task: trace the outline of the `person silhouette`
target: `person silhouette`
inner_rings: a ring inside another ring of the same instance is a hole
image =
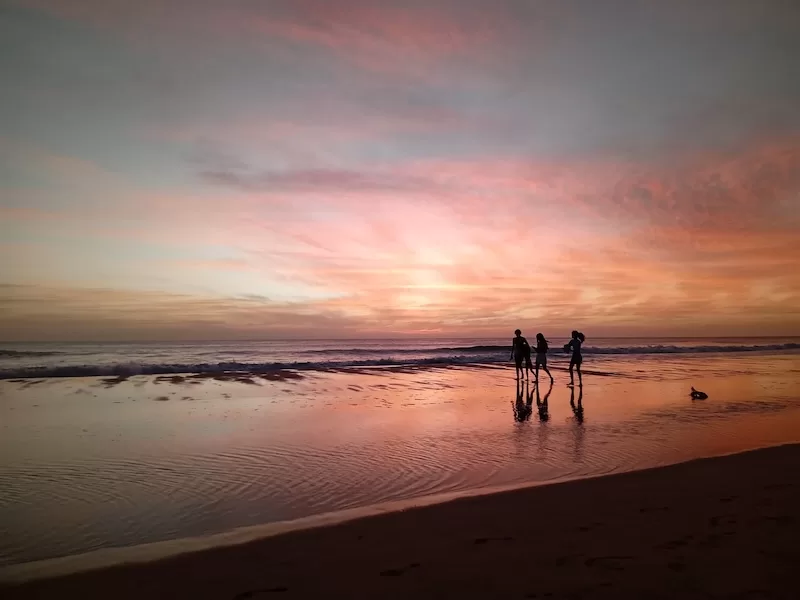
[[[570,380],[569,386],[574,386],[573,368],[577,369],[579,381],[579,386],[582,386],[582,378],[581,367],[582,361],[581,346],[585,339],[584,334],[573,329],[571,340],[566,344],[564,348],[567,352],[571,351],[572,354],[569,366]]]
[[[543,399],[540,397],[539,390],[539,385],[536,386],[536,399],[538,414],[540,421],[545,421],[549,420],[549,405],[548,403],[549,397],[552,391],[553,385],[551,380],[549,388],[545,395]]]
[[[582,386],[579,387],[579,393],[577,405],[576,406],[575,399],[575,391],[574,386],[571,390],[570,406],[576,419],[579,424],[583,423],[584,416],[584,412],[582,404],[582,400],[583,392]]]
[[[540,365],[550,378],[551,386],[554,380],[547,366],[547,354],[549,347],[549,342],[547,341],[542,333],[536,333],[536,339],[537,343],[536,348],[535,373],[535,381],[538,383]]]
[[[525,371],[526,375],[533,370],[531,362],[531,348],[526,338],[521,335],[521,329],[515,330],[515,336],[512,340],[511,359],[515,360],[515,373],[518,380],[522,377],[523,367],[523,358],[525,361]]]

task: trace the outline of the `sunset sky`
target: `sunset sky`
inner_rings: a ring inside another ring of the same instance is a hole
[[[789,0],[524,1],[520,0],[170,0],[5,0],[0,12],[0,340],[93,340],[326,338],[406,335],[507,336],[516,326],[562,336],[576,327],[594,335],[800,335],[800,2]]]

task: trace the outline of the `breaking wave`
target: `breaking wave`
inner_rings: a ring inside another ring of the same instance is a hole
[[[784,351],[800,349],[800,343],[784,343],[782,344],[747,345],[699,345],[695,346],[659,344],[655,345],[637,346],[599,347],[584,346],[582,350],[583,354],[630,354],[635,355],[658,354],[726,353],[766,351]],[[310,350],[307,354],[332,355],[350,354],[355,355],[374,355],[379,354],[404,355],[425,353],[432,354],[471,354],[492,353],[492,355],[510,352],[510,344],[508,345],[480,345],[464,347],[458,347],[385,349],[365,348],[332,349]],[[562,353],[560,342],[550,342],[550,352],[556,355]]]
[[[0,349],[0,358],[27,358],[34,357],[55,356],[63,353],[52,351],[20,351],[5,349]]]
[[[211,374],[228,372],[261,373],[284,370],[316,370],[369,367],[449,366],[506,363],[509,356],[509,347],[498,345],[478,345],[466,347],[418,348],[363,348],[308,350],[301,354],[316,359],[306,361],[260,362],[256,359],[252,361],[151,363],[145,362],[127,362],[99,364],[25,366],[7,365],[0,369],[0,379],[152,375],[175,374]],[[584,347],[583,352],[587,355],[643,355],[763,352],[780,352],[800,350],[799,343],[756,345],[707,345],[687,346],[667,345],[592,347]],[[1,356],[13,358],[19,356],[42,356],[56,353],[28,353],[0,350]],[[553,358],[566,357],[559,345],[554,343],[550,353]]]
[[[108,376],[156,375],[169,374],[212,374],[229,372],[250,373],[262,373],[285,370],[320,370],[365,367],[402,367],[492,363],[501,361],[498,357],[451,356],[439,358],[426,358],[406,360],[386,359],[315,362],[281,362],[259,363],[230,362],[182,364],[145,364],[131,363],[107,365],[89,365],[34,367],[0,370],[0,379]]]

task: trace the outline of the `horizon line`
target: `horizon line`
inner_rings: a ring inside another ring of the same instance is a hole
[[[448,337],[399,336],[391,337],[306,338],[238,339],[168,340],[60,340],[0,341],[0,345],[5,344],[197,344],[220,343],[260,343],[283,342],[331,342],[364,341],[376,342],[383,341],[395,341],[403,339],[414,340],[499,340],[501,336],[483,337],[461,336]],[[639,335],[637,336],[587,336],[587,340],[593,339],[612,340],[641,340],[645,339],[662,340],[711,340],[772,339],[800,339],[800,335],[754,335],[724,336],[673,336]],[[558,338],[563,337],[568,339],[568,335],[551,337]]]

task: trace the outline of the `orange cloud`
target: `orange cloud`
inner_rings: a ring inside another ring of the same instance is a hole
[[[389,322],[400,328],[424,315],[427,328],[455,322],[491,327],[524,314],[547,323],[576,321],[627,328],[654,318],[679,326],[727,322],[738,331],[756,331],[758,323],[797,328],[796,311],[800,282],[791,264],[798,252],[794,175],[800,166],[795,139],[787,139],[738,156],[700,155],[671,170],[630,165],[511,165],[500,162],[419,164],[393,169],[390,180],[379,174],[294,173],[275,178],[259,176],[249,180],[251,191],[272,186],[322,194],[321,205],[344,212],[344,218],[316,223],[287,223],[276,243],[283,251],[262,248],[259,254],[287,278],[346,292],[333,306],[373,316],[363,322]],[[244,182],[226,182],[240,188]]]
[[[0,189],[1,281],[32,284],[0,291],[16,315],[2,322],[15,337],[74,336],[148,337],[163,331],[172,336],[245,336],[422,332],[499,335],[520,320],[566,330],[575,325],[615,333],[652,332],[797,333],[800,154],[793,86],[779,63],[790,38],[781,27],[756,32],[741,55],[740,30],[750,9],[737,8],[713,41],[706,8],[687,39],[677,30],[690,13],[630,8],[633,25],[618,26],[602,9],[563,10],[520,2],[455,2],[285,1],[260,5],[98,1],[18,0],[10,14],[20,24],[17,43],[25,66],[9,70],[16,107],[31,102],[33,116],[19,110],[18,131],[76,156],[0,138],[0,158],[11,175]],[[45,45],[60,18],[99,28],[91,33],[72,22],[63,27],[64,47],[87,45],[63,56]],[[552,31],[530,43],[518,32],[551,24]],[[636,31],[652,32],[653,45],[642,45]],[[116,110],[122,91],[131,90],[130,103]],[[153,77],[126,88],[142,69]],[[780,12],[760,9],[769,20],[782,20]],[[118,48],[117,34],[135,44]]]

